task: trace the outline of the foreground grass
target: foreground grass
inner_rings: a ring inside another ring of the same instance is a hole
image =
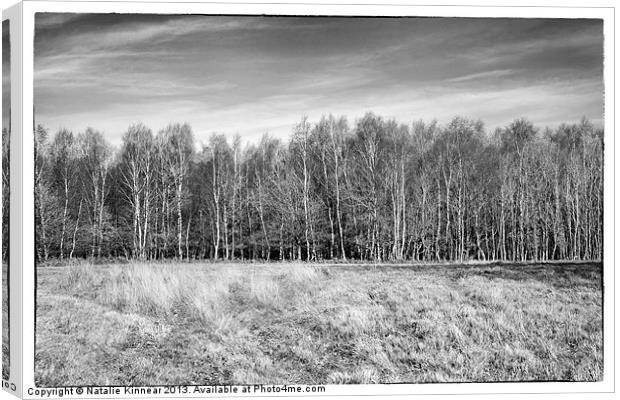
[[[8,264],[4,263],[2,265],[2,380],[8,380],[10,375],[9,360],[9,332],[8,309],[9,305],[8,300]]]
[[[177,264],[133,264],[100,266],[86,265],[39,269],[35,369],[35,379],[37,386],[93,385],[347,383],[434,382],[550,380],[595,381],[603,378],[601,264],[511,266],[391,267],[312,266],[291,264],[249,265]]]

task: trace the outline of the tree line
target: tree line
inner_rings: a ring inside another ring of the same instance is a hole
[[[2,263],[8,263],[9,259],[9,247],[10,237],[9,233],[10,205],[10,170],[9,166],[10,162],[10,129],[4,128],[2,130]]]
[[[418,261],[602,259],[603,235],[603,132],[584,118],[578,124],[563,124],[555,129],[539,129],[526,119],[518,119],[503,128],[487,133],[481,121],[457,117],[445,125],[420,121],[407,125],[368,112],[351,126],[345,117],[324,116],[315,124],[302,117],[286,141],[265,134],[258,143],[243,144],[239,136],[211,135],[207,143],[198,147],[190,125],[174,123],[155,133],[142,123],[129,126],[118,149],[111,146],[101,132],[91,128],[76,134],[64,128],[52,135],[41,124],[35,127],[35,208],[36,260],[111,257],[139,259],[284,260],[414,260]]]

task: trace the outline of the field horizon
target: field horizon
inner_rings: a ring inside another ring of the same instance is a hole
[[[50,259],[46,261],[37,261],[37,269],[54,268],[64,268],[83,265],[121,265],[144,264],[158,265],[176,263],[180,265],[252,265],[257,267],[275,265],[300,265],[312,267],[330,267],[334,266],[351,267],[379,266],[398,267],[457,267],[480,266],[522,266],[539,265],[602,264],[602,260],[596,259],[558,259],[536,260],[511,260],[493,259],[483,260],[473,259],[461,261],[457,260],[431,260],[427,261],[421,260],[390,260],[380,261],[357,259],[330,259],[314,261],[302,260],[267,260],[259,259],[255,260],[225,259],[184,259],[180,260],[174,257],[159,259],[151,259],[143,260],[120,257],[116,258],[100,258]]]
[[[298,384],[556,381],[599,381],[603,377],[602,330],[602,262],[572,262],[493,264],[416,264],[408,268],[397,265],[293,263],[140,263],[91,265],[84,262],[65,267],[40,266],[37,270],[38,278],[36,318],[35,379],[37,386],[80,385],[265,384]]]

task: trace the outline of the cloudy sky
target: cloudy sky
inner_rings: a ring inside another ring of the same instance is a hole
[[[89,126],[104,131],[109,140],[117,144],[125,129],[133,122],[143,122],[156,131],[172,121],[190,122],[198,139],[204,141],[213,132],[237,134],[252,142],[266,132],[284,138],[304,114],[315,122],[323,114],[346,115],[352,122],[368,110],[407,123],[420,119],[444,122],[457,115],[483,119],[489,131],[518,117],[527,117],[539,126],[553,126],[587,117],[598,125],[602,125],[603,96],[603,22],[598,20],[490,19],[440,18],[354,18],[133,15],[111,14],[40,14],[36,14],[35,47],[35,100],[36,120],[54,131],[62,127],[80,131]]]
[[[4,20],[2,23],[2,128],[8,128],[10,96],[10,51],[9,20]]]

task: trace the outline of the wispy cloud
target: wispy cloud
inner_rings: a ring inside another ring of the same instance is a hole
[[[8,129],[10,116],[9,111],[11,109],[10,104],[10,96],[11,82],[10,78],[11,74],[10,63],[10,20],[8,18],[2,22],[2,93],[2,127]]]
[[[489,79],[494,78],[503,77],[511,75],[513,71],[509,69],[499,70],[486,71],[477,73],[469,74],[453,78],[446,80],[449,82],[465,82],[469,81]]]
[[[303,114],[318,120],[323,113],[347,114],[352,119],[372,110],[406,123],[418,118],[437,119],[442,123],[457,114],[483,119],[491,129],[524,115],[538,124],[552,124],[579,119],[583,114],[595,121],[602,121],[602,22],[591,20],[558,20],[313,18],[114,15],[42,14],[36,18],[35,87],[36,119],[54,129],[64,127],[79,130],[91,125],[105,131],[112,141],[118,141],[129,123],[141,120],[156,129],[173,120],[188,121],[201,140],[213,132],[238,133],[251,140],[266,132],[285,137]]]

